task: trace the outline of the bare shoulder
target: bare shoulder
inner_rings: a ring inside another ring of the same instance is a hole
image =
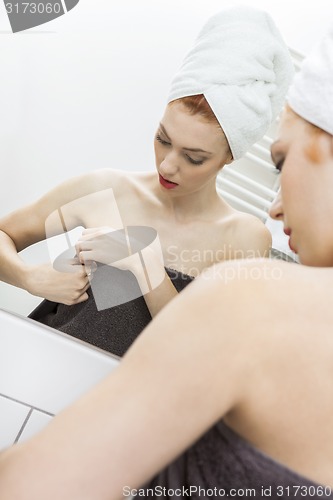
[[[70,178],[57,186],[50,191],[38,201],[42,205],[47,204],[49,200],[55,199],[59,203],[64,204],[73,200],[77,200],[85,196],[111,189],[115,191],[117,195],[138,184],[144,183],[146,178],[149,174],[145,173],[124,171],[107,168],[105,169],[99,169]]]
[[[107,168],[99,169],[89,172],[78,177],[71,179],[76,184],[80,184],[83,190],[100,191],[111,188],[115,189],[119,189],[120,186],[129,183],[131,177],[129,172],[115,169]]]
[[[281,328],[285,331],[291,331],[296,324],[300,329],[303,321],[308,322],[310,309],[314,315],[318,309],[318,320],[322,321],[323,305],[329,292],[333,271],[322,268],[312,268],[275,259],[260,258],[229,261],[217,264],[208,268],[184,292],[184,299],[188,298],[192,302],[190,311],[196,309],[202,301],[213,322],[214,310],[219,321],[225,321],[236,328],[244,327],[248,331],[252,324],[255,328],[257,334],[260,330],[259,326],[263,325],[265,330],[261,333],[267,334],[267,325],[274,324],[274,328]],[[326,310],[328,315],[333,323],[333,312]]]
[[[87,176],[86,180],[88,184],[92,183],[97,188],[101,190],[111,188],[115,190],[119,194],[127,189],[132,190],[145,190],[157,176],[152,172],[148,172],[120,170],[108,168],[94,171],[94,172]]]
[[[272,240],[271,234],[263,222],[258,217],[242,212],[234,210],[230,217],[230,224],[232,235],[234,248],[239,252],[243,252],[235,258],[262,257],[267,257],[271,248]]]
[[[194,331],[201,329],[204,333],[209,325],[210,336],[216,333],[223,343],[233,342],[235,338],[239,342],[238,351],[246,346],[244,353],[248,353],[252,346],[261,346],[261,337],[265,338],[272,333],[269,327],[273,324],[276,329],[284,331],[286,325],[282,322],[290,321],[290,315],[284,312],[286,307],[292,309],[294,296],[297,290],[302,288],[297,279],[297,265],[284,262],[261,258],[262,259],[231,260],[216,264],[206,269],[174,300],[160,314],[164,321],[170,322],[169,318],[177,318],[177,331],[184,331],[189,327]],[[195,315],[190,311],[196,311]]]

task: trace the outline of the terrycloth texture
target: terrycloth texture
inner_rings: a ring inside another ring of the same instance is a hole
[[[290,106],[298,115],[329,133],[333,135],[333,23],[327,34],[303,62],[301,67],[301,71],[296,75],[288,95],[287,99]]]
[[[40,322],[119,356],[123,355],[137,337],[152,319],[143,297],[138,294],[136,299],[124,303],[124,290],[128,289],[129,285],[139,287],[132,273],[128,271],[122,271],[110,266],[100,266],[94,273],[94,280],[100,280],[104,291],[112,296],[115,304],[120,304],[98,312],[90,287],[87,291],[89,299],[82,303],[71,306],[50,302],[45,300],[31,313],[29,317]],[[167,268],[168,275],[179,293],[186,286],[194,279],[192,277]]]
[[[162,497],[166,499],[188,497],[194,500],[203,500],[213,498],[223,498],[222,494],[218,494],[218,490],[225,490],[225,497],[239,498],[243,497],[270,498],[274,500],[283,499],[290,500],[291,497],[300,499],[317,498],[333,499],[333,495],[320,496],[320,488],[318,494],[313,494],[313,487],[317,488],[318,485],[294,472],[290,469],[275,461],[255,448],[228,427],[221,421],[211,429],[196,443],[144,487],[147,491],[150,488],[164,487],[168,490],[175,490],[184,488],[182,496],[172,495],[172,491]],[[245,494],[245,489],[255,489],[255,494]],[[236,495],[232,489],[242,490],[243,494]],[[158,498],[158,488],[156,496],[147,494],[147,498]],[[192,488],[191,495],[187,496],[190,492],[189,486],[197,487],[197,492]],[[216,487],[217,494],[209,494]],[[266,491],[266,497],[262,493],[262,486]],[[305,487],[298,490],[297,496],[295,487]],[[204,490],[209,493],[204,495]]]
[[[225,134],[235,160],[243,156],[250,147],[263,136],[271,123],[280,111],[284,103],[286,94],[293,75],[293,67],[288,50],[278,30],[270,16],[265,12],[251,8],[240,7],[219,12],[209,19],[199,34],[194,47],[187,55],[179,71],[172,82],[168,101],[191,95],[204,94]]]

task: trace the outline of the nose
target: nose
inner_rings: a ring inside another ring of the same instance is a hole
[[[282,220],[283,218],[283,208],[282,203],[281,190],[279,190],[277,195],[275,199],[274,199],[270,208],[269,213],[270,217],[276,220]]]
[[[173,151],[171,151],[166,154],[164,158],[160,164],[160,172],[164,178],[164,176],[170,180],[172,180],[171,177],[177,173],[179,167],[178,166],[178,162],[176,153]]]

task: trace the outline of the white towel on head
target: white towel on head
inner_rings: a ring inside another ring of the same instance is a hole
[[[271,18],[266,12],[246,7],[238,7],[219,12],[209,19],[199,34],[192,50],[187,54],[181,67],[172,82],[168,101],[191,95],[204,94],[223,130],[229,143],[234,159],[242,157],[249,148],[264,135],[270,124],[282,108],[293,73],[293,67],[288,50],[279,32]]]
[[[303,118],[333,135],[333,24],[327,34],[302,63],[301,70],[296,76],[288,94],[287,100],[292,109]]]

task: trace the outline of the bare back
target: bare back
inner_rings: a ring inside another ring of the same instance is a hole
[[[333,378],[333,339],[332,335],[333,313],[329,298],[333,274],[332,270],[325,268],[312,268],[280,262],[270,261],[257,268],[249,266],[249,277],[251,269],[265,271],[269,279],[260,281],[259,289],[253,279],[244,280],[242,284],[245,294],[249,294],[248,305],[242,304],[242,318],[237,321],[239,329],[243,329],[243,334],[246,363],[251,363],[251,379],[242,403],[227,415],[224,421],[238,433],[268,455],[304,476],[324,485],[333,486],[333,428],[332,424],[333,404],[332,382]],[[220,323],[220,328],[226,327],[220,313],[211,319],[212,327]],[[209,297],[220,296],[216,288]],[[221,290],[224,284],[220,283],[217,287]]]

